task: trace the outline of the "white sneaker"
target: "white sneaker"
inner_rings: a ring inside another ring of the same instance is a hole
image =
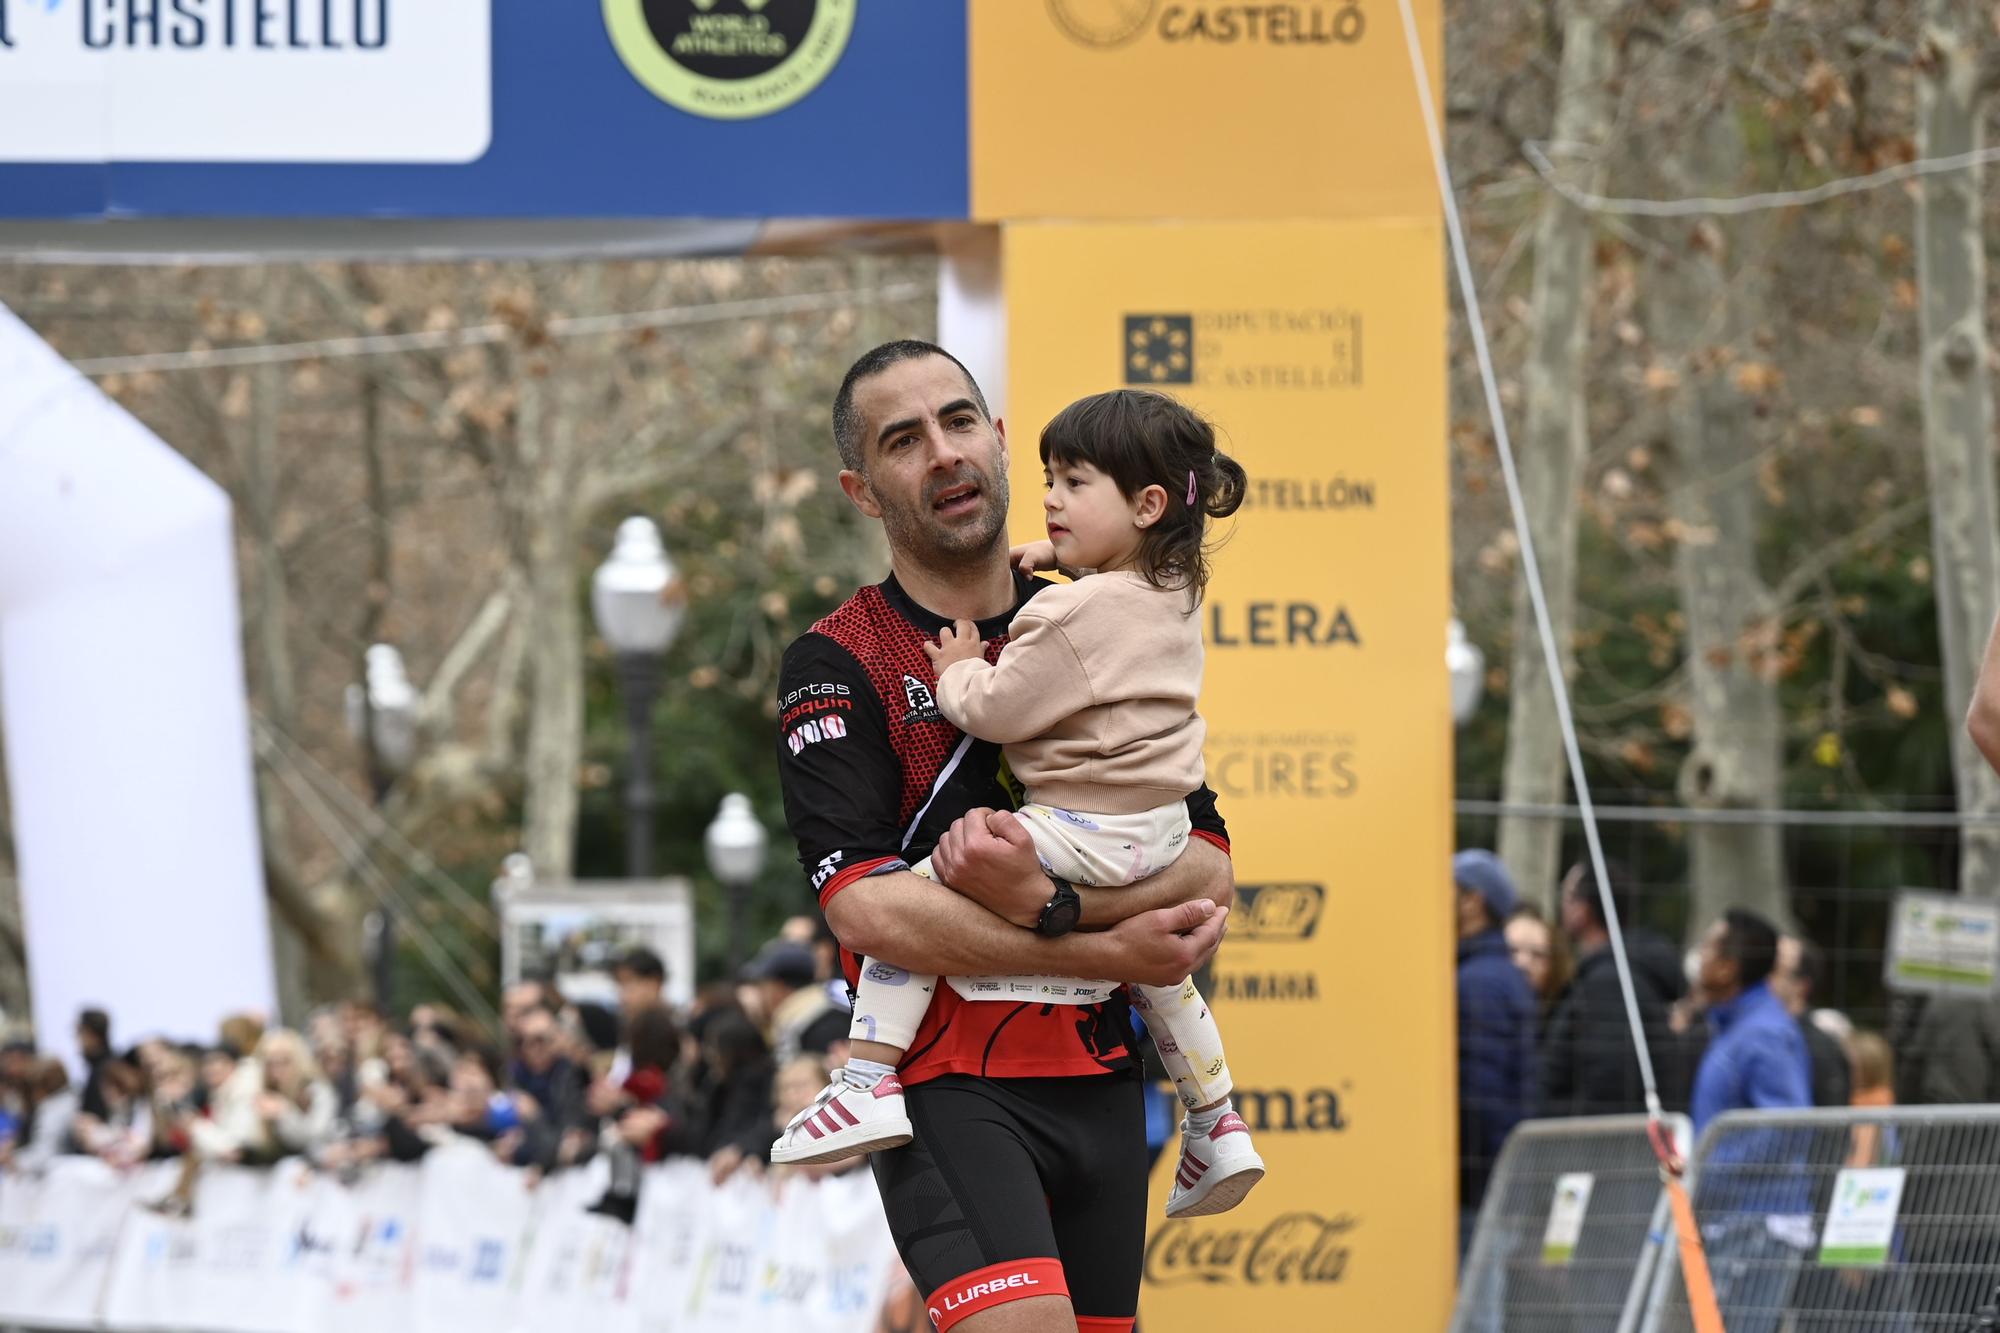
[[[1206,1134],[1194,1136],[1184,1118],[1182,1149],[1166,1211],[1168,1218],[1213,1215],[1233,1209],[1265,1175],[1265,1168],[1243,1120],[1233,1110],[1223,1114]]]
[[[807,1164],[832,1162],[909,1144],[914,1133],[906,1112],[902,1085],[893,1074],[883,1077],[873,1089],[857,1088],[837,1076],[806,1109],[794,1117],[772,1147],[771,1160],[773,1164]]]

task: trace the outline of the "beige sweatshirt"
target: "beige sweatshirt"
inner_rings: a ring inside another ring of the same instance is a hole
[[[952,664],[937,680],[936,704],[947,719],[970,735],[1002,744],[1010,767],[1033,801],[1071,810],[1112,814],[1138,813],[1183,799],[1202,784],[1205,725],[1196,710],[1204,666],[1199,618],[1188,611],[1186,591],[1156,589],[1139,574],[1123,571],[1093,575],[1040,592],[1014,616],[1008,645],[994,666],[977,659]]]

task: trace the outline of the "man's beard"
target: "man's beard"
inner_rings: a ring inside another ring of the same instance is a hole
[[[950,479],[926,487],[920,501],[911,508],[890,502],[877,492],[885,534],[892,550],[926,567],[956,570],[980,564],[1004,545],[1009,493],[1004,467],[991,476],[970,468]],[[978,487],[985,511],[976,522],[947,526],[931,509],[937,494],[964,483]]]

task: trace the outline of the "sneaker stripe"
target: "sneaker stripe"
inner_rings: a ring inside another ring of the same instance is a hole
[[[850,1126],[858,1124],[860,1119],[838,1098],[836,1098],[828,1104],[827,1111]]]
[[[1209,1169],[1209,1164],[1189,1155],[1183,1158],[1182,1169],[1190,1171],[1197,1179]]]
[[[803,1127],[812,1137],[816,1139],[824,1137],[824,1133],[816,1123],[814,1119],[809,1119],[804,1122]]]
[[[843,1127],[840,1121],[823,1108],[815,1117],[815,1121],[828,1133],[838,1133]]]

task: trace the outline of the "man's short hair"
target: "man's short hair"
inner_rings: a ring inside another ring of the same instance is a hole
[[[834,401],[832,419],[834,441],[844,468],[850,471],[865,471],[865,442],[862,437],[867,424],[853,403],[855,389],[859,382],[878,374],[901,362],[936,356],[944,358],[956,366],[964,376],[980,413],[990,421],[991,414],[980,388],[970,371],[953,355],[934,343],[913,339],[902,339],[879,345],[863,355],[847,371]]]
[[[106,1011],[98,1008],[85,1008],[78,1014],[77,1025],[79,1030],[90,1032],[99,1042],[109,1048],[110,1020]]]
[[[666,973],[664,962],[656,952],[644,946],[634,946],[623,953],[613,962],[612,971],[614,976],[627,975],[664,984]]]
[[[1770,922],[1756,913],[1738,908],[1727,911],[1724,916],[1725,933],[1721,945],[1723,955],[1738,963],[1740,985],[1746,990],[1767,980],[1775,968],[1777,958],[1778,932]]]
[[[1575,891],[1577,899],[1597,926],[1608,930],[1609,926],[1594,868],[1588,860],[1574,867],[1565,876],[1580,872]],[[1623,863],[1607,858],[1605,863],[1610,883],[1611,893],[1622,927],[1628,930],[1633,923],[1634,901],[1631,876]]]

